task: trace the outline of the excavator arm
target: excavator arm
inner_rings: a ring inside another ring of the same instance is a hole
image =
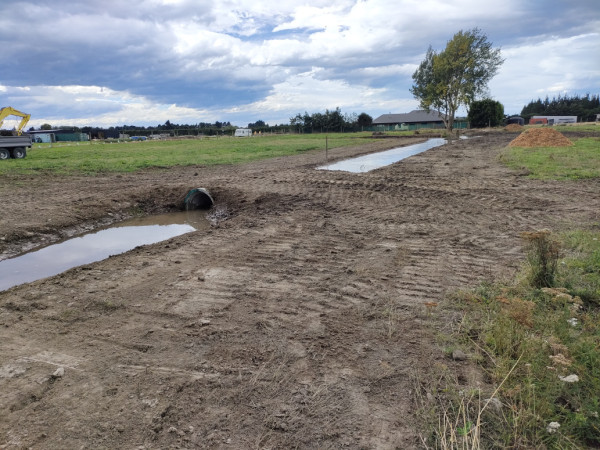
[[[21,135],[23,129],[26,125],[30,119],[30,114],[26,114],[15,109],[11,107],[5,107],[0,110],[0,129],[2,125],[5,118],[12,115],[17,116],[22,118],[22,119],[17,128],[17,135]]]

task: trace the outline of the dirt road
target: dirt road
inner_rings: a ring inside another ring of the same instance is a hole
[[[466,364],[450,361],[438,345],[425,302],[442,302],[447,291],[489,278],[512,274],[523,258],[519,232],[546,227],[556,230],[600,221],[600,181],[540,182],[503,167],[498,161],[498,154],[516,135],[499,133],[446,145],[364,175],[313,170],[324,158],[322,151],[238,166],[180,168],[92,178],[45,176],[0,179],[0,253],[4,258],[28,247],[140,212],[157,212],[177,207],[190,187],[207,187],[218,202],[212,231],[192,233],[0,293],[0,448],[419,448],[421,431],[413,400],[416,379],[442,363],[465,375],[459,378],[467,385],[475,383]],[[398,144],[383,139],[377,143],[329,152],[329,158],[347,157]]]

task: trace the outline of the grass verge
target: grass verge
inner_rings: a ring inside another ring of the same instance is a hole
[[[599,448],[600,438],[600,231],[572,231],[558,236],[562,251],[552,281],[553,287],[535,287],[533,274],[540,270],[532,265],[540,258],[529,258],[529,265],[516,282],[484,284],[473,290],[455,294],[451,308],[459,310],[461,318],[444,337],[447,346],[462,349],[479,368],[484,377],[479,384],[467,382],[447,367],[438,370],[439,375],[433,384],[420,388],[423,411],[429,415],[432,425],[431,437],[423,440],[429,448]]]
[[[233,138],[229,137],[159,141],[66,143],[62,145],[55,144],[51,147],[44,145],[34,145],[25,159],[3,161],[0,165],[0,176],[6,174],[28,174],[45,171],[63,174],[76,173],[91,174],[105,172],[130,172],[153,167],[162,168],[176,166],[232,164],[247,162],[255,160],[288,155],[319,149],[326,149],[326,134],[303,134],[301,135],[281,135],[244,138]],[[327,136],[327,145],[329,149],[357,145],[367,142],[371,135],[367,133],[347,133]]]
[[[514,169],[527,169],[530,173],[530,177],[541,179],[580,179],[600,177],[600,138],[596,137],[576,139],[573,147],[545,147],[529,148],[517,147],[507,148],[500,158],[502,162]]]

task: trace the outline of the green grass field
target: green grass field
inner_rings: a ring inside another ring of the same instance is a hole
[[[153,167],[163,168],[175,166],[233,164],[247,162],[255,160],[296,154],[312,150],[326,149],[326,134],[303,134],[301,135],[281,135],[246,138],[235,138],[227,137],[183,140],[123,142],[91,142],[79,143],[35,144],[25,159],[1,161],[0,174],[28,174],[44,171],[64,174],[75,173],[130,172]],[[327,136],[327,147],[332,148],[359,145],[370,141],[370,133],[348,133]]]
[[[516,147],[508,148],[501,156],[501,160],[510,167],[516,169],[527,168],[531,173],[530,177],[541,179],[579,179],[600,177],[600,138],[595,137],[575,139],[573,147],[544,147],[530,148]]]

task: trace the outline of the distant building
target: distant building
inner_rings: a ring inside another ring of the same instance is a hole
[[[408,113],[394,114],[384,114],[372,121],[372,126],[376,128],[380,127],[388,130],[392,129],[401,130],[412,130],[422,128],[445,128],[443,118],[446,118],[438,111],[414,110]],[[456,118],[454,125],[455,128],[467,128],[466,121]]]
[[[414,110],[408,113],[396,114],[384,114],[372,121],[372,125],[391,125],[414,124],[419,124],[428,125],[435,124],[443,126],[442,114],[437,111]]]
[[[522,117],[516,116],[515,116],[508,118],[506,121],[507,125],[512,124],[517,124],[523,126],[524,124],[524,120]]]
[[[548,119],[544,117],[543,118],[537,117],[532,117],[529,121],[529,125],[547,125],[548,123]]]
[[[74,142],[79,141],[89,141],[89,135],[85,133],[76,132],[71,130],[55,129],[57,130],[43,130],[29,131],[28,134],[32,135],[33,142],[40,143],[50,143],[64,141],[70,141]]]
[[[530,119],[529,124],[539,123],[543,123],[542,119],[545,119],[548,125],[553,125],[565,123],[577,123],[577,116],[534,116]]]

